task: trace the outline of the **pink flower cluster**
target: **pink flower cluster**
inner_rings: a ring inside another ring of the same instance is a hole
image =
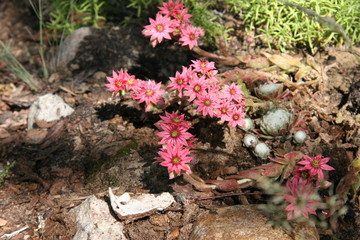
[[[131,93],[132,98],[136,100],[140,103],[144,102],[146,105],[146,111],[150,111],[152,105],[156,105],[160,99],[162,99],[161,95],[166,91],[161,89],[161,83],[157,83],[153,80],[143,81],[145,80],[136,79],[134,75],[131,75],[121,69],[118,73],[113,70],[113,77],[106,77],[109,83],[104,85],[108,88],[107,90],[113,92],[113,96],[117,94],[121,91],[127,91]]]
[[[165,39],[177,39],[182,46],[189,46],[190,49],[198,45],[197,40],[205,34],[204,30],[198,27],[194,27],[189,20],[192,15],[187,13],[188,9],[184,7],[184,4],[179,2],[179,0],[172,2],[172,0],[168,0],[170,1],[162,3],[162,7],[159,7],[160,11],[156,15],[155,19],[149,18],[150,24],[144,27],[145,28],[142,32],[144,36],[149,36],[153,47],[160,43]]]
[[[175,77],[170,77],[170,83],[165,87],[169,91],[175,91],[181,101],[194,104],[197,112],[203,116],[215,117],[219,118],[221,122],[228,122],[228,126],[235,127],[237,126],[244,127],[245,123],[244,119],[245,113],[245,101],[242,95],[241,86],[232,83],[231,85],[222,85],[219,80],[214,76],[218,73],[213,62],[193,60],[191,65],[187,68],[183,67],[181,72],[176,72]],[[156,124],[160,131],[157,135],[163,138],[159,143],[163,145],[159,152],[162,166],[168,167],[169,174],[171,178],[182,173],[192,173],[187,163],[192,160],[190,148],[195,140],[194,136],[186,131],[190,128],[190,123],[184,119],[184,115],[179,115],[175,113],[164,113],[167,115],[160,118],[163,119]],[[153,80],[146,81],[138,79],[121,69],[117,72],[113,71],[112,77],[107,77],[108,82],[105,86],[115,95],[128,92],[132,98],[140,104],[145,104],[145,111],[151,111],[154,105],[159,105],[164,102],[162,95],[166,92],[162,88],[161,83],[157,83]]]
[[[308,218],[309,213],[316,215],[315,211],[319,205],[319,200],[318,202],[316,191],[322,187],[328,187],[332,184],[325,180],[323,170],[333,170],[335,169],[326,164],[330,158],[322,158],[322,155],[318,155],[314,157],[304,155],[302,160],[297,163],[304,166],[296,166],[293,172],[293,177],[287,181],[287,185],[288,193],[283,196],[286,202],[291,203],[284,209],[288,211],[287,218],[288,220],[296,218],[300,216],[305,216],[303,217]]]
[[[243,93],[240,85],[233,83],[230,85],[220,85],[219,80],[214,76],[218,73],[215,69],[215,63],[206,61],[192,60],[192,63],[189,68],[183,67],[182,72],[176,72],[175,77],[170,77],[170,84],[167,85],[167,88],[174,91],[177,91],[179,97],[186,98],[189,102],[193,102],[197,107],[196,111],[204,116],[216,117],[220,118],[221,122],[228,122],[229,126],[234,127],[238,126],[243,127],[245,123],[244,119],[245,115],[245,100],[243,97]]]
[[[159,152],[160,157],[156,159],[160,160],[160,165],[167,167],[168,169],[170,179],[182,173],[190,174],[192,169],[187,165],[193,158],[189,154],[191,153],[190,148],[192,147],[195,140],[194,136],[186,131],[191,127],[190,123],[184,119],[184,114],[180,115],[174,112],[172,113],[165,112],[165,116],[161,116],[161,120],[154,125],[161,131],[156,134],[162,138],[159,144],[163,144]]]

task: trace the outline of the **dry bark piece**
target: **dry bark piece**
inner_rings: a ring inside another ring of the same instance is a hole
[[[10,133],[5,129],[6,128],[0,127],[0,138],[3,138],[1,139],[5,138],[10,137]]]
[[[157,211],[166,209],[175,201],[174,197],[169,193],[166,192],[161,194],[142,194],[132,197],[131,197],[129,193],[125,193],[120,196],[115,196],[109,187],[109,194],[111,205],[114,211],[120,219],[125,220],[134,220],[142,218],[146,216],[149,216]]]
[[[32,129],[28,130],[25,137],[24,138],[24,142],[31,144],[41,144],[44,140],[48,133],[48,130],[46,129],[42,129],[36,128],[38,129]]]
[[[6,225],[8,221],[4,219],[0,218],[0,227],[2,227]]]

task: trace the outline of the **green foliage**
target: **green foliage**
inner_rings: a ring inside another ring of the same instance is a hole
[[[143,11],[147,9],[151,6],[153,5],[157,5],[160,6],[163,1],[161,0],[130,0],[126,7],[136,9],[136,16],[139,17],[141,16]]]
[[[191,20],[195,26],[202,27],[205,31],[205,36],[206,40],[210,43],[221,41],[225,41],[229,40],[227,33],[233,29],[224,26],[220,21],[221,18],[218,13],[216,13],[211,9],[215,9],[218,3],[215,1],[206,0],[208,1],[188,0],[183,0],[185,6],[189,9],[189,13],[192,14]]]
[[[16,163],[16,161],[14,161],[10,163],[8,161],[7,165],[2,167],[0,165],[0,184],[2,184],[5,180],[6,176],[7,177],[10,170],[10,169],[14,167]]]
[[[224,0],[227,4],[232,5],[231,10],[242,15],[248,31],[255,31],[260,34],[258,36],[267,43],[269,47],[275,46],[284,52],[288,49],[294,48],[298,44],[305,46],[314,51],[314,47],[319,46],[324,46],[328,44],[337,44],[342,45],[347,36],[354,43],[360,42],[360,1],[346,0],[297,0],[296,3],[301,9],[290,2],[288,5],[281,1],[271,0],[252,0],[246,1]],[[316,16],[311,14],[315,12]],[[343,30],[338,26],[342,26]]]
[[[100,15],[100,11],[103,6],[105,2],[101,0],[70,0],[66,1],[62,0],[52,0],[51,3],[52,10],[50,14],[50,21],[46,24],[47,28],[52,30],[56,33],[60,32],[66,35],[71,33],[77,29],[84,26],[88,26],[99,27],[101,22],[105,20],[105,17]]]

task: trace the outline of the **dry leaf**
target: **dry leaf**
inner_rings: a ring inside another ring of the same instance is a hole
[[[311,72],[312,68],[309,66],[302,66],[297,72],[295,75],[295,80],[298,81],[306,76]]]

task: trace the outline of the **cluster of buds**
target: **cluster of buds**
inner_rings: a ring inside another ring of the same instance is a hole
[[[330,187],[331,183],[325,180],[323,171],[334,170],[334,168],[326,164],[330,158],[322,158],[322,155],[318,155],[314,157],[304,155],[302,160],[296,163],[303,166],[295,166],[293,173],[293,177],[288,180],[286,184],[287,188],[287,192],[284,196],[285,201],[290,204],[284,209],[288,211],[287,218],[288,220],[296,218],[302,216],[308,218],[309,213],[316,215],[316,210],[319,206],[319,197],[316,193],[318,189]]]
[[[170,114],[170,113],[165,112],[165,116],[161,116],[161,120],[154,125],[161,131],[156,134],[162,138],[159,144],[163,144],[159,152],[160,157],[156,159],[160,162],[160,165],[167,167],[170,179],[181,174],[181,173],[190,174],[191,170],[188,164],[193,158],[189,155],[191,152],[191,148],[196,140],[193,135],[186,131],[191,128],[190,122],[184,119],[184,114],[180,115],[174,112]]]
[[[144,27],[145,28],[142,32],[144,36],[150,37],[151,43],[153,47],[154,47],[164,39],[169,39],[167,40],[176,39],[183,46],[187,46],[191,49],[198,45],[197,40],[205,34],[204,29],[197,27],[195,27],[191,24],[190,19],[192,15],[188,13],[188,9],[184,7],[184,4],[179,2],[179,0],[172,2],[172,0],[168,0],[170,1],[162,3],[162,7],[159,7],[160,11],[156,15],[155,19],[149,18],[150,24]]]

